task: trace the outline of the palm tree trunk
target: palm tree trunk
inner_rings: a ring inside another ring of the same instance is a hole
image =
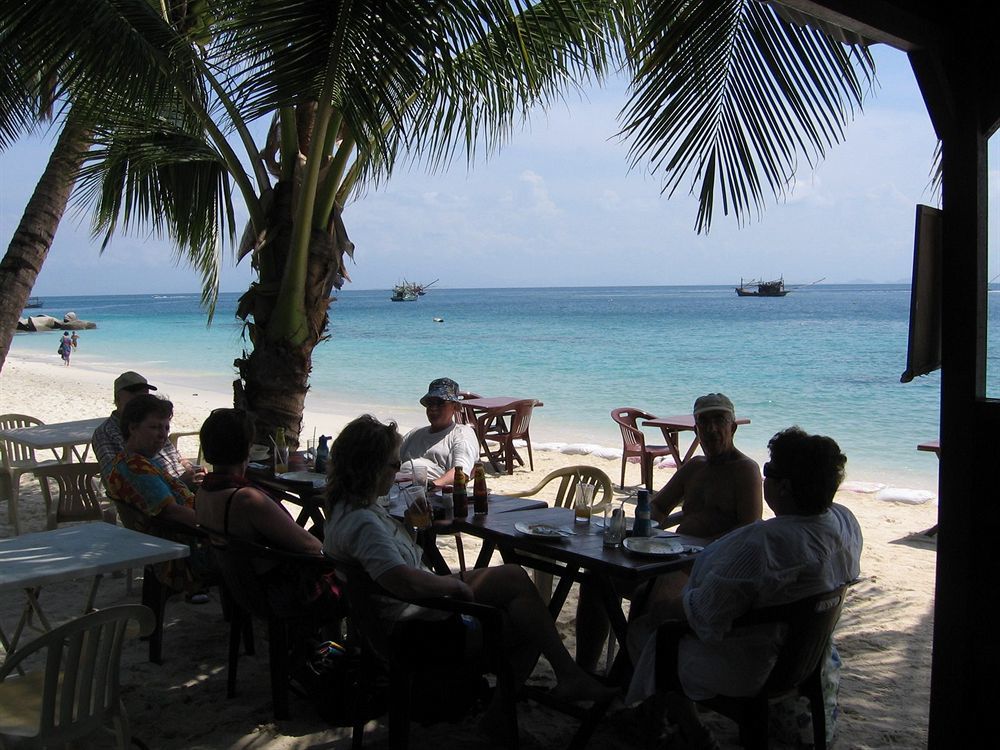
[[[65,124],[44,171],[26,207],[0,266],[0,371],[5,362],[18,321],[49,251],[75,182],[76,174],[88,149],[89,133],[85,128],[77,127],[70,118]]]
[[[310,238],[304,299],[306,339],[302,344],[293,344],[277,327],[281,325],[274,316],[278,288],[293,236],[290,182],[281,181],[276,185],[268,233],[275,238],[264,251],[272,257],[256,260],[260,278],[241,298],[238,315],[247,321],[252,349],[234,362],[240,378],[234,382],[235,405],[252,413],[259,442],[265,443],[278,427],[284,428],[289,445],[298,446],[313,350],[327,335],[328,313],[333,287],[341,285],[344,271],[343,256],[354,252],[336,208],[333,219],[325,230],[313,229]],[[270,279],[264,269],[273,269]]]

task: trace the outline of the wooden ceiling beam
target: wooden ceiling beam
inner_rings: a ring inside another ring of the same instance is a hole
[[[795,10],[863,37],[873,42],[884,43],[908,52],[919,49],[938,46],[943,22],[935,3],[922,0],[908,2],[885,0],[766,0],[773,5],[780,5]]]

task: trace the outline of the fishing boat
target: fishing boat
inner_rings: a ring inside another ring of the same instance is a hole
[[[36,297],[30,297],[24,307],[26,309],[30,309],[39,308],[43,307],[44,303],[40,298]]]
[[[752,280],[744,282],[742,278],[739,286],[734,289],[739,297],[782,297],[788,294],[782,277],[777,280],[768,281],[758,280]]]
[[[390,300],[395,302],[404,301],[410,302],[415,301],[421,296],[425,295],[427,289],[438,281],[438,278],[433,281],[425,284],[421,284],[404,281],[394,286]]]
[[[413,292],[407,285],[395,285],[390,300],[394,302],[398,302],[405,301],[409,302],[416,301],[418,297],[417,293]]]

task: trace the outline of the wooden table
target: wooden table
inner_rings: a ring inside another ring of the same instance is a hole
[[[603,529],[596,524],[576,526],[571,508],[547,508],[516,513],[479,516],[455,522],[454,529],[482,539],[484,544],[475,567],[486,567],[494,551],[499,550],[505,563],[512,563],[547,572],[560,579],[549,603],[550,614],[556,619],[574,582],[595,584],[600,593],[619,646],[620,669],[631,671],[631,662],[627,652],[627,621],[615,583],[619,581],[626,584],[651,584],[657,575],[688,567],[694,559],[694,554],[665,558],[632,555],[622,547],[611,548],[603,546]],[[572,530],[575,535],[555,540],[526,536],[513,529],[516,522],[543,523]],[[650,591],[648,585],[639,587],[631,608],[637,612]],[[691,537],[677,536],[683,544],[700,545],[705,541]]]
[[[933,452],[940,458],[940,453],[941,449],[939,440],[931,440],[918,444],[917,449],[918,451]]]
[[[186,545],[169,541],[102,522],[92,522],[0,540],[0,594],[21,589],[27,599],[19,623],[9,639],[0,626],[0,639],[7,655],[14,650],[33,612],[45,630],[52,628],[38,601],[38,592],[42,586],[58,582],[86,578],[93,578],[83,610],[84,614],[92,609],[101,579],[107,573],[190,556],[190,548]]]
[[[30,426],[0,431],[0,437],[19,443],[35,450],[61,450],[62,454],[60,461],[65,464],[71,460],[71,453],[80,463],[86,460],[94,431],[107,419],[105,417],[90,419]],[[75,447],[80,445],[85,446],[82,455]]]
[[[941,454],[940,441],[938,440],[931,440],[918,444],[917,451],[932,452],[940,459]],[[923,532],[922,531],[922,536],[935,537],[938,531],[939,525],[935,523],[935,525]]]
[[[679,434],[684,431],[695,431],[695,417],[689,414],[665,417],[658,417],[644,421],[642,427],[656,427],[661,430],[665,443],[669,449],[677,467],[679,467],[691,457],[701,444],[696,432],[689,447],[682,457],[680,449]],[[747,418],[740,418],[735,420],[736,425],[750,424],[751,420]]]

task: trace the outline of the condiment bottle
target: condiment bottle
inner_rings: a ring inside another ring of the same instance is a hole
[[[482,462],[477,462],[473,469],[473,479],[474,483],[473,496],[474,514],[479,515],[488,514],[488,489],[486,483],[485,469]]]
[[[327,463],[329,455],[329,449],[328,444],[329,436],[321,435],[319,438],[319,443],[316,451],[314,471],[318,473],[326,473]]]
[[[444,519],[446,522],[450,522],[454,520],[454,506],[453,485],[445,485],[442,490],[441,504],[444,510]]]
[[[632,536],[637,537],[646,537],[651,535],[651,509],[648,490],[644,489],[638,489],[637,500],[637,504]]]
[[[455,470],[453,489],[453,497],[454,517],[464,520],[468,514],[467,478],[462,468],[459,465]]]

